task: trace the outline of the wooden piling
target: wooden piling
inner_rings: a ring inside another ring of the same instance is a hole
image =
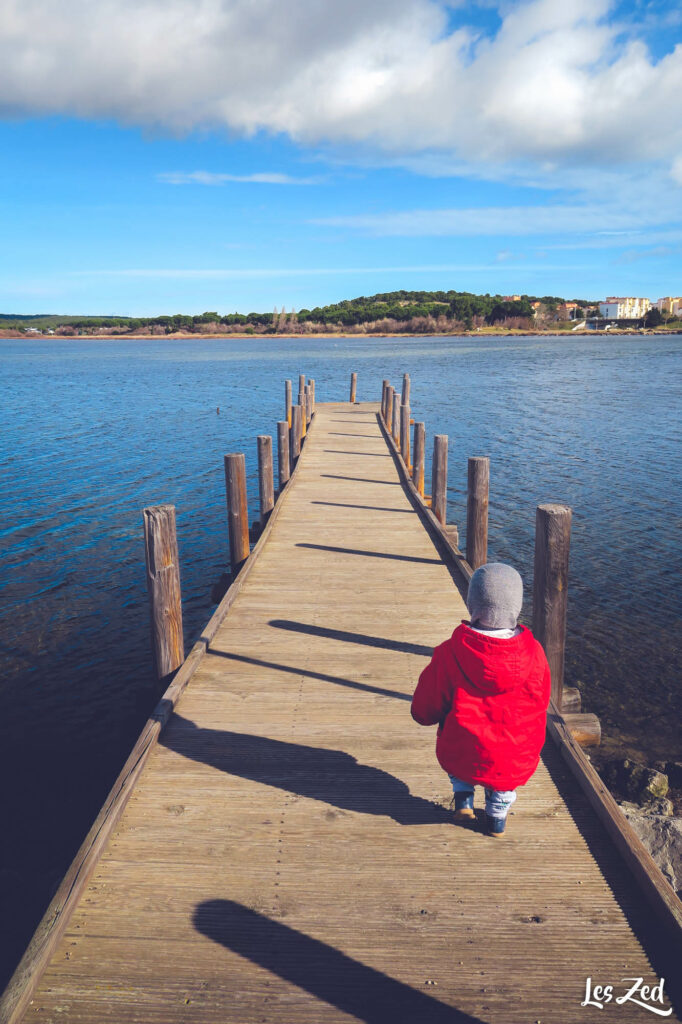
[[[301,405],[294,405],[292,408],[292,426],[290,432],[290,471],[293,471],[296,461],[300,454],[302,434],[301,431]]]
[[[413,466],[412,474],[413,482],[422,498],[424,497],[424,474],[425,452],[425,424],[417,421],[414,425]]]
[[[306,423],[307,427],[310,423],[312,414],[311,403],[311,399],[310,386],[306,384],[304,391],[304,400]]]
[[[291,428],[292,390],[292,380],[285,380],[285,415],[288,427]]]
[[[392,427],[392,433],[393,439],[399,451],[400,451],[400,405],[397,393],[394,389],[393,394],[393,404]]]
[[[286,420],[277,422],[278,450],[278,483],[280,492],[284,488],[290,477],[290,453],[289,426]]]
[[[381,409],[382,417],[385,424],[386,421],[387,395],[390,384],[388,380],[384,379],[382,385],[382,400]]]
[[[274,485],[272,439],[270,435],[258,435],[257,441],[260,507],[260,524],[263,528],[274,505]]]
[[[537,505],[536,517],[533,604],[533,633],[543,646],[550,666],[552,685],[552,697],[558,709],[562,709],[568,573],[572,511],[568,506],[557,504]]]
[[[409,472],[411,468],[410,457],[410,410],[409,405],[402,404],[400,408],[400,446],[401,452],[406,468]]]
[[[390,384],[387,386],[386,401],[385,424],[388,431],[392,433],[392,422],[394,398],[394,391]]]
[[[179,563],[176,529],[175,507],[170,504],[143,508],[147,586],[149,598],[152,641],[157,677],[162,680],[178,668],[184,660],[184,648]]]
[[[244,453],[231,453],[224,456],[224,460],[226,483],[226,492],[231,568],[233,574],[237,572],[243,562],[249,555],[248,509],[247,501],[245,457]]]
[[[315,379],[309,379],[308,383],[311,390],[311,416],[315,414]]]
[[[306,435],[307,431],[306,408],[305,387],[299,394],[298,405],[301,411],[300,428],[300,432],[301,444]]]
[[[435,435],[432,468],[432,496],[431,507],[434,514],[442,525],[446,525],[447,507],[447,471],[448,435]]]
[[[356,402],[357,377],[357,373],[351,373],[350,396],[350,403],[352,404]]]
[[[405,373],[403,376],[402,393],[402,399],[401,404],[409,406],[410,402],[410,379],[409,374]]]
[[[469,564],[474,570],[487,562],[489,488],[489,459],[485,457],[471,457],[468,461],[467,529],[466,540],[466,557]]]
[[[304,391],[306,383],[306,374],[299,374],[299,386],[298,391],[300,396]]]

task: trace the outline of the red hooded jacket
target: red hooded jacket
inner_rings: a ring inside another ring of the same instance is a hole
[[[543,649],[527,627],[521,626],[519,634],[509,639],[490,637],[462,623],[448,640],[436,647],[430,663],[421,673],[411,706],[412,716],[421,726],[439,723],[436,752],[439,763],[446,772],[464,781],[483,785],[496,790],[511,790],[527,782],[537,767],[545,736],[546,716],[550,693],[550,671]]]

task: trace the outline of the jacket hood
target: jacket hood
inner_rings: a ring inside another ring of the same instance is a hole
[[[502,639],[488,636],[473,629],[464,622],[456,628],[448,642],[450,651],[469,683],[485,696],[514,690],[527,679],[533,662],[536,657],[536,643],[531,630],[524,626],[519,627],[521,631],[518,635],[509,639]]]

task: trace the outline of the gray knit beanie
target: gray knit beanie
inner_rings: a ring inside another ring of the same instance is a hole
[[[522,607],[523,595],[523,585],[521,576],[512,566],[502,563],[488,563],[478,568],[474,573],[469,583],[467,603],[472,625],[485,629],[515,628]]]

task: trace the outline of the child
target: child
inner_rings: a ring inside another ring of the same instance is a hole
[[[502,837],[509,808],[516,798],[515,787],[525,784],[536,770],[545,735],[546,715],[550,693],[550,673],[544,651],[527,627],[516,625],[522,607],[523,585],[520,575],[510,565],[490,562],[473,572],[466,599],[471,622],[462,621],[449,639],[435,648],[430,664],[421,673],[411,706],[412,716],[421,725],[439,724],[435,753],[441,766],[450,776],[454,793],[455,820],[474,819],[473,800],[475,783],[485,786],[486,831],[493,837]]]

